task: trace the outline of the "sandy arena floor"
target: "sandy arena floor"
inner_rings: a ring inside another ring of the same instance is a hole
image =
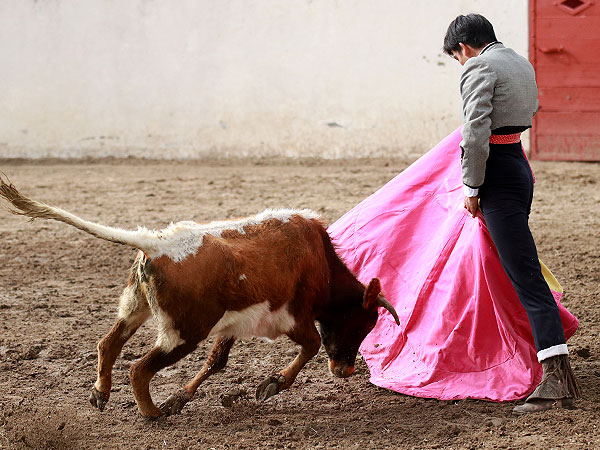
[[[134,336],[115,365],[113,393],[104,413],[89,406],[88,396],[95,377],[97,341],[108,331],[116,317],[117,301],[136,251],[94,238],[63,224],[40,221],[32,223],[0,210],[0,448],[151,449],[258,449],[269,448],[450,449],[547,448],[600,449],[600,164],[534,162],[537,181],[531,226],[542,258],[566,289],[564,304],[579,317],[582,325],[570,342],[574,370],[579,377],[584,397],[574,409],[516,418],[511,415],[512,403],[499,404],[477,401],[444,402],[404,396],[370,385],[365,364],[360,359],[355,376],[338,380],[329,374],[323,349],[307,366],[291,389],[259,405],[253,399],[255,387],[267,375],[287,365],[297,350],[285,337],[271,343],[253,339],[235,344],[226,370],[206,381],[180,415],[150,422],[139,417],[128,380],[128,368],[154,345],[155,331],[151,320]],[[126,160],[85,163],[0,161],[0,167],[23,192],[94,221],[116,226],[160,228],[176,220],[206,221],[256,213],[268,207],[312,208],[330,223],[407,166],[408,161],[384,160],[323,161],[309,160],[198,161],[185,163]],[[151,388],[157,404],[196,374],[211,347],[208,341],[190,356],[156,375]],[[235,387],[243,394],[230,408],[222,406],[221,396]]]

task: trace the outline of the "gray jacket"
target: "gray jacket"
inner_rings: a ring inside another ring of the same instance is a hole
[[[489,154],[489,138],[492,130],[506,126],[531,126],[533,116],[538,109],[537,90],[534,69],[527,59],[517,54],[514,50],[505,47],[499,42],[487,46],[477,57],[469,58],[463,66],[460,81],[464,126],[463,124],[461,146],[463,150],[462,167],[462,178],[465,185],[476,189],[484,183],[486,161]]]

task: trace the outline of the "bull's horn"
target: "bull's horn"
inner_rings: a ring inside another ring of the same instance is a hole
[[[379,306],[383,307],[391,313],[394,318],[397,325],[401,325],[400,324],[399,318],[394,308],[390,303],[388,300],[381,296],[377,297],[377,302]]]

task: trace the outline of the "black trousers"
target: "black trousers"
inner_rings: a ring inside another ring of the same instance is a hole
[[[522,151],[521,143],[515,144],[490,144],[490,153],[486,165],[485,181],[479,190],[481,208],[492,240],[498,251],[501,263],[517,293],[520,301],[526,311],[531,327],[537,352],[556,345],[565,344],[565,337],[557,305],[541,272],[536,246],[529,228],[528,221],[533,195],[533,178],[529,164]]]

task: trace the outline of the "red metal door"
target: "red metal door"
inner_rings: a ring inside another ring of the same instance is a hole
[[[563,160],[600,161],[600,6],[597,1],[587,0],[529,0],[530,59],[536,71],[540,108],[534,119],[531,141],[531,155],[534,160]]]

